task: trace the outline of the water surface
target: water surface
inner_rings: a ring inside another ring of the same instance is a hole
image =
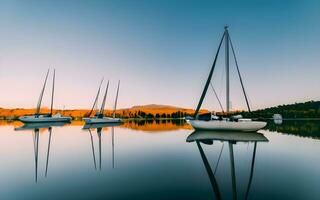
[[[320,161],[319,157],[320,147],[318,122],[286,122],[281,125],[269,124],[268,130],[259,130],[258,141],[254,141],[258,135],[249,136],[246,140],[233,137],[223,139],[215,138],[205,138],[205,134],[195,132],[187,125],[180,121],[173,122],[169,121],[145,122],[137,123],[131,122],[120,126],[99,128],[83,129],[81,122],[74,122],[70,125],[45,127],[29,127],[15,130],[23,124],[0,122],[0,199],[133,199],[312,199],[320,199]],[[186,141],[195,135],[198,140]]]

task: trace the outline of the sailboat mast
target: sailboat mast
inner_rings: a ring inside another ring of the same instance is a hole
[[[230,89],[229,82],[230,84],[229,77],[229,41],[228,26],[225,26],[225,59],[226,75],[226,112],[228,113],[230,110]]]
[[[105,106],[106,99],[109,85],[109,79],[108,81],[105,92],[104,96],[100,110],[100,115],[103,116],[103,113]]]
[[[91,110],[89,114],[88,115],[89,118],[92,113],[97,103],[98,98],[100,93],[101,86],[103,81],[103,77],[102,79],[99,86],[97,94],[95,99]]]
[[[53,79],[52,94],[51,101],[51,105],[50,116],[52,116],[53,110],[54,95],[55,83],[55,68],[54,70]]]
[[[118,82],[118,84],[116,96],[114,107],[113,116],[114,119],[115,117],[117,104],[119,89],[120,83],[120,79]]]
[[[47,70],[45,81],[43,87],[41,91],[37,105],[36,111],[35,115],[39,115],[41,104],[45,88],[49,72],[49,68],[48,71]]]

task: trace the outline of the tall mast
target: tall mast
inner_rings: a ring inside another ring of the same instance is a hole
[[[53,79],[52,92],[51,103],[51,107],[50,116],[52,116],[53,110],[54,95],[55,83],[55,68],[54,70]]]
[[[96,97],[94,101],[94,103],[90,112],[88,115],[89,118],[92,113],[94,109],[98,99],[100,92],[101,86],[103,81],[103,77],[100,83]]]
[[[223,27],[225,28],[225,59],[226,75],[226,112],[228,113],[230,110],[230,97],[229,76],[229,41],[228,26]]]
[[[115,117],[117,104],[119,89],[120,83],[120,79],[118,82],[118,84],[116,96],[114,107],[113,116],[114,119]]]
[[[40,111],[41,104],[44,92],[47,80],[49,72],[49,68],[48,71],[47,70],[45,81],[39,97],[38,103],[37,104],[36,111],[35,115],[38,115]]]
[[[109,85],[109,79],[108,81],[105,92],[104,96],[100,110],[100,115],[103,116],[103,113],[105,106],[106,99]]]

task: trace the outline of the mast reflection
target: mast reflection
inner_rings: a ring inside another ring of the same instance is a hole
[[[92,132],[95,131],[97,132],[98,141],[98,145],[99,163],[99,169],[101,172],[102,164],[102,153],[101,149],[102,143],[102,132],[103,128],[110,127],[111,129],[112,145],[111,143],[112,151],[112,168],[114,168],[115,155],[114,150],[114,131],[115,133],[114,127],[121,125],[122,123],[104,123],[100,124],[92,124],[86,125],[82,128],[85,130],[88,130],[89,134],[90,134],[91,146],[92,153],[94,166],[95,170],[97,170],[97,165],[95,149],[94,141]]]
[[[256,154],[257,144],[259,142],[268,142],[268,140],[263,134],[259,133],[232,132],[225,132],[203,131],[195,131],[187,137],[187,142],[194,142],[196,143],[209,178],[214,194],[216,199],[222,199],[222,196],[219,187],[217,179],[215,175],[216,170],[219,164],[220,159],[223,148],[225,143],[227,143],[229,148],[230,168],[231,172],[232,192],[232,196],[234,200],[238,199],[237,193],[236,178],[234,158],[234,152],[233,147],[237,142],[252,143],[254,144],[253,153],[251,163],[250,174],[248,183],[247,188],[245,194],[245,199],[248,199],[250,189],[252,182]],[[216,166],[215,171],[213,172],[201,145],[201,143],[206,144],[213,144],[213,141],[219,141],[223,142]]]
[[[53,127],[58,127],[63,126],[68,123],[62,122],[52,122],[50,123],[28,123],[23,125],[23,126],[16,128],[15,127],[15,131],[23,131],[28,130],[32,131],[33,135],[34,158],[35,162],[35,182],[39,181],[38,180],[38,165],[39,153],[40,133],[40,129],[48,130],[49,137],[48,141],[46,158],[45,175],[46,178],[48,173],[49,160],[51,143],[52,133]]]

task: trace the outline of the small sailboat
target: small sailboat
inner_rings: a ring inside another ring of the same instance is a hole
[[[37,104],[36,111],[34,115],[22,116],[18,118],[21,122],[26,123],[38,123],[57,122],[69,122],[71,121],[71,117],[63,116],[59,113],[53,115],[53,108],[54,96],[55,76],[55,71],[54,69],[53,80],[52,91],[51,102],[51,106],[50,113],[45,114],[41,114],[40,111],[42,101],[46,85],[49,72],[49,69],[46,74],[45,81],[41,91],[39,99]]]
[[[224,40],[225,42],[225,55],[226,77],[226,113],[228,114],[230,111],[230,95],[229,82],[230,84],[229,77],[229,48],[231,47],[241,85],[249,112],[251,111],[248,101],[247,95],[244,88],[243,83],[234,50],[228,31],[228,27],[226,25],[225,30],[219,45],[216,55],[203,91],[194,115],[194,117],[186,119],[186,120],[194,129],[199,130],[206,130],[229,131],[234,131],[253,132],[261,129],[266,126],[267,123],[262,121],[254,121],[251,119],[245,119],[240,116],[235,116],[228,118],[219,118],[216,116],[211,116],[209,120],[199,120],[199,111],[206,94],[209,86],[211,83],[212,76],[214,71],[220,49]],[[220,106],[221,106],[220,100],[218,99]],[[212,87],[213,91],[215,89]]]
[[[107,123],[119,123],[123,122],[122,119],[118,118],[115,117],[116,108],[117,104],[118,97],[120,84],[120,80],[119,79],[117,90],[115,102],[114,106],[113,117],[108,117],[104,116],[104,111],[107,94],[109,85],[109,81],[108,81],[105,92],[100,110],[92,117],[90,119],[90,115],[92,114],[97,102],[100,92],[101,87],[103,80],[100,83],[100,84],[96,97],[92,108],[89,114],[88,115],[89,117],[82,119],[84,120],[86,124],[97,124],[102,123],[100,124]]]

